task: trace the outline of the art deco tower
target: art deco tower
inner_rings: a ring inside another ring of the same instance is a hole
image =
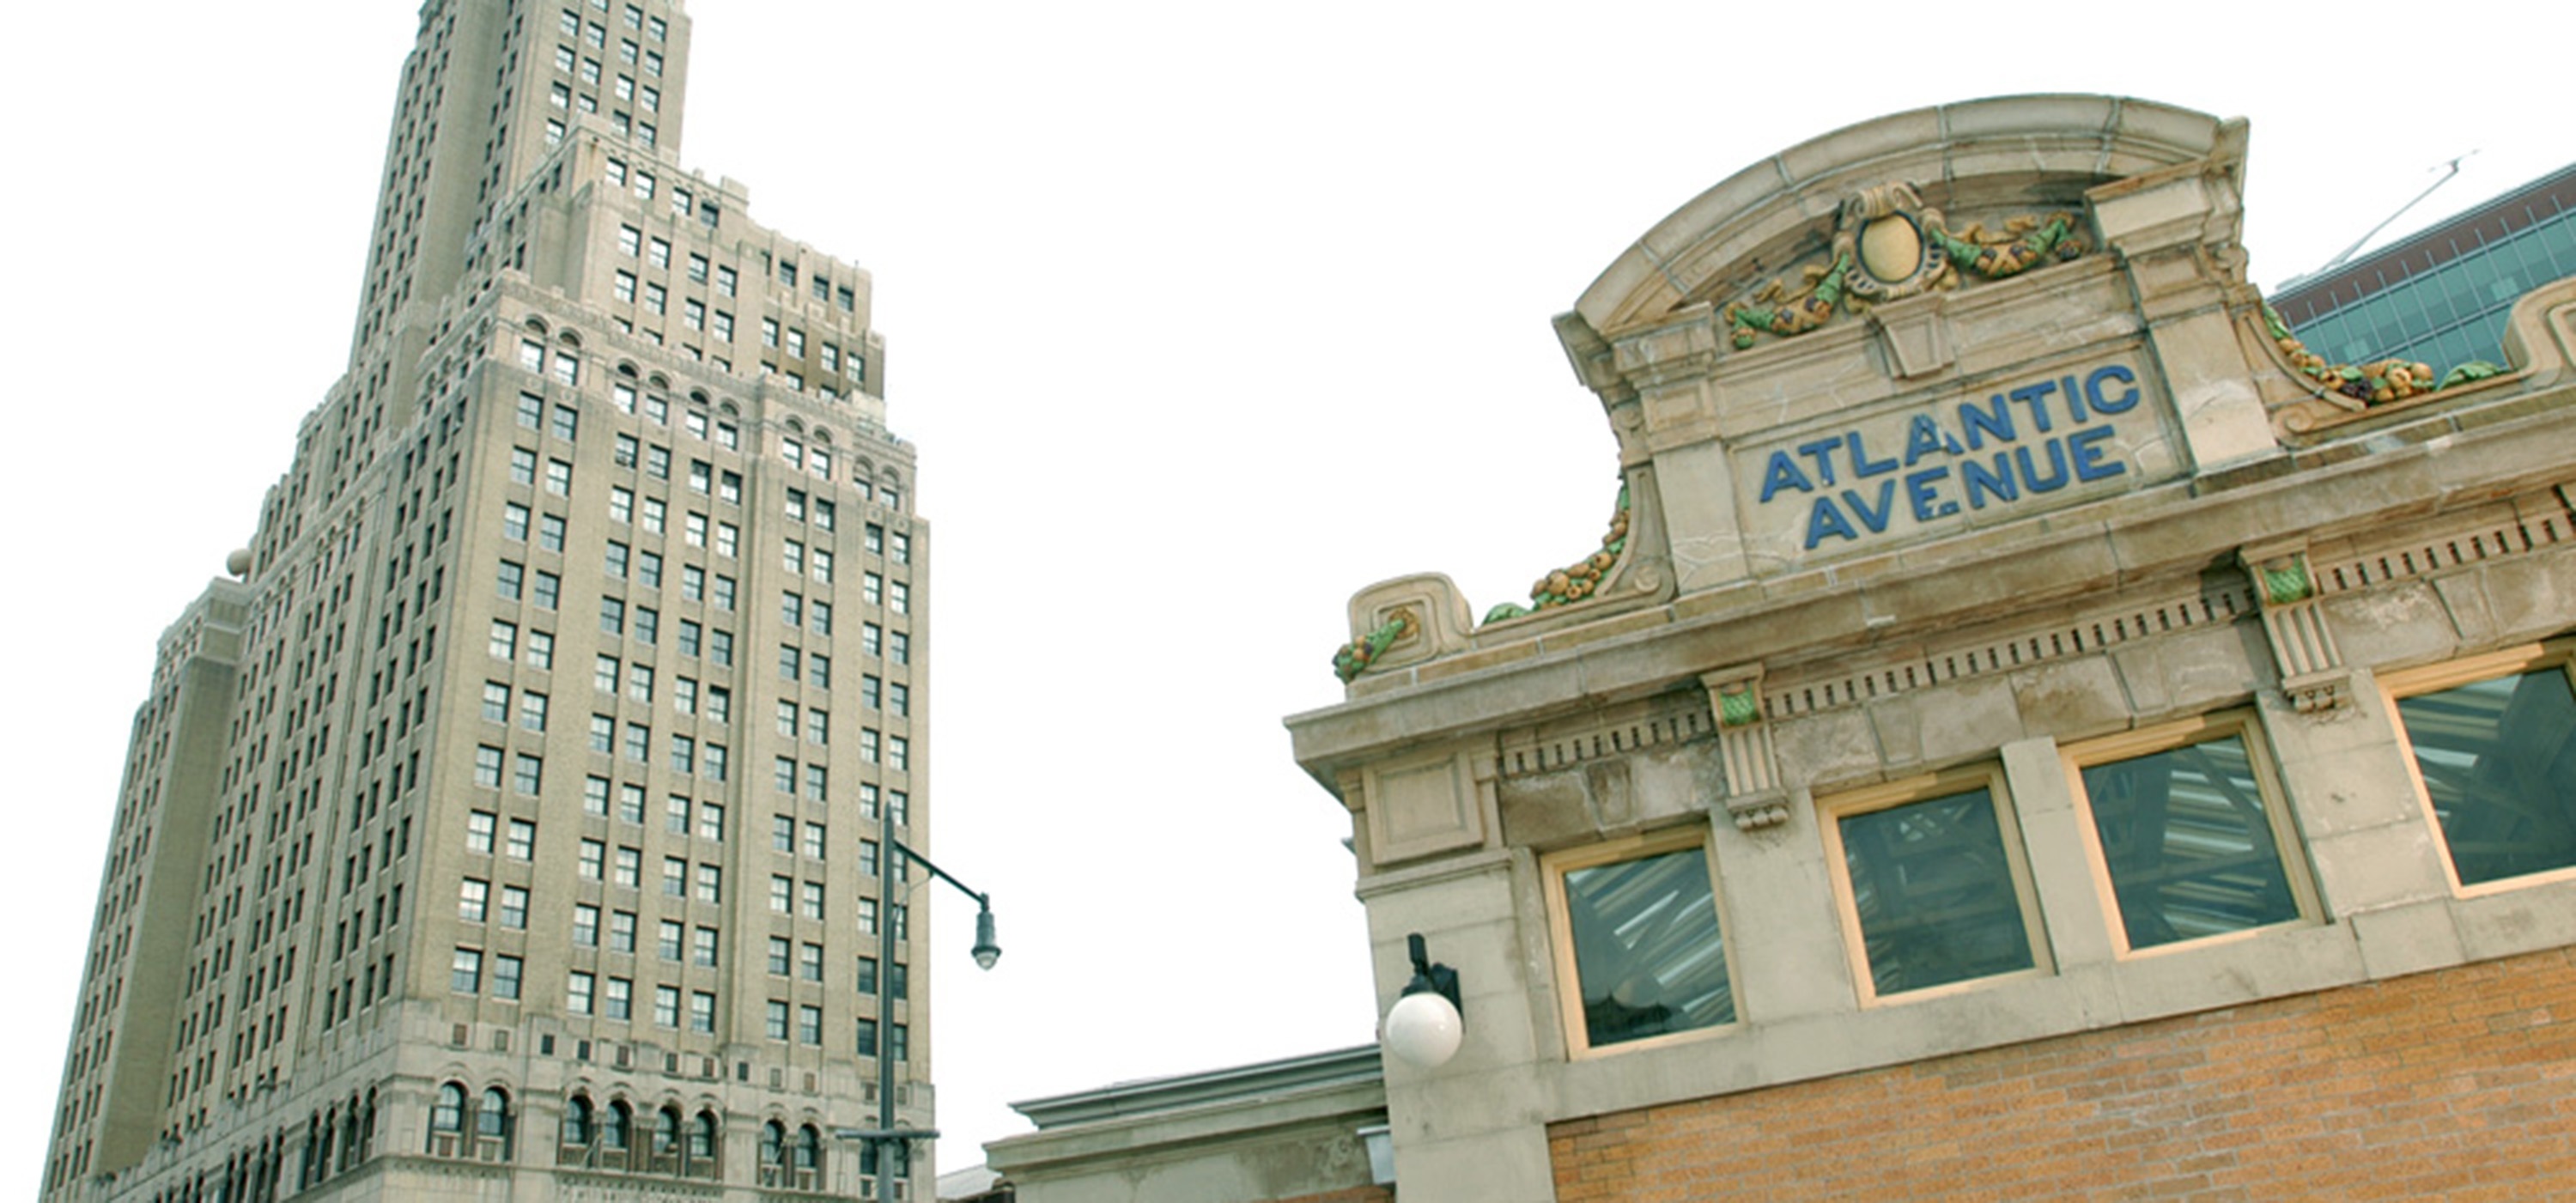
[[[920,935],[878,878],[880,806],[924,852],[928,528],[911,515],[914,451],[884,427],[884,359],[862,270],[750,222],[744,188],[679,166],[690,23],[677,0],[427,0],[399,86],[348,369],[307,418],[249,545],[164,636],[149,698],[136,715],[42,1186],[47,1200],[503,1197],[519,1190],[676,1192],[706,1198],[871,1189],[877,1168],[828,1133],[873,1114],[877,1056],[896,1057],[905,1124],[929,1125],[927,985],[877,961],[877,923]],[[900,982],[894,1015],[874,1013],[877,973]]]

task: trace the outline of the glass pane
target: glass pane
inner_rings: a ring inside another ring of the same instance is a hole
[[[2402,699],[2397,704],[2461,884],[2468,885],[2576,865],[2576,701],[2564,671],[2553,668]]]
[[[1963,793],[1840,818],[1838,824],[1874,987],[1881,996],[2027,968],[2034,963],[2010,865],[2006,856],[1990,790],[1982,787]]]
[[[1589,1043],[1595,1047],[1662,1034],[1728,1023],[1735,1018],[1710,874],[1703,849],[1692,848],[1640,859],[1568,871],[1565,889]]]
[[[2233,736],[2083,769],[2081,774],[2130,947],[2136,949],[2289,921],[2298,913],[2243,737]]]

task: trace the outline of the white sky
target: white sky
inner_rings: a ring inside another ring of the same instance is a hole
[[[936,1035],[944,1169],[976,1162],[982,1141],[1026,1128],[1004,1101],[1366,1042],[1375,1016],[1341,808],[1291,764],[1280,717],[1339,700],[1328,665],[1353,590],[1403,572],[1448,571],[1479,613],[1595,543],[1616,491],[1611,440],[1547,324],[1637,235],[1699,191],[1780,148],[1879,113],[1990,94],[2116,92],[2254,120],[2247,225],[2253,277],[2268,284],[2319,264],[2424,186],[2448,157],[2482,152],[2398,233],[2576,159],[2564,112],[2565,17],[2542,5],[2456,4],[2408,17],[2283,18],[2288,5],[1774,7],[1734,4],[995,3],[890,5],[860,0],[698,0],[684,160],[751,183],[754,218],[872,270],[894,428],[921,447],[920,511],[934,523],[935,859],[995,897],[1007,956],[990,975],[971,967],[969,907],[938,898]],[[415,21],[404,0],[22,5],[0,50],[0,153],[13,170],[0,209],[14,233],[0,307],[16,413],[0,498],[16,514],[1,740],[20,788],[22,867],[0,879],[28,988],[10,1008],[20,1089],[0,1101],[0,1180],[36,1186],[130,714],[146,690],[155,635],[244,542],[305,414],[343,367],[393,88]]]

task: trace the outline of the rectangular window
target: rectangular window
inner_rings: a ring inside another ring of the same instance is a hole
[[[2293,921],[2314,910],[2311,893],[2283,855],[2297,843],[2269,760],[2250,711],[2169,723],[2071,747],[2063,755],[2087,816],[2090,849],[2103,872],[2123,951],[2139,950]]]
[[[715,1029],[715,1010],[716,998],[712,992],[693,992],[691,996],[689,1030],[694,1033],[711,1034]]]
[[[460,921],[470,923],[483,923],[486,918],[490,887],[488,882],[477,879],[468,878],[461,881],[459,913]]]
[[[703,967],[715,967],[718,963],[719,934],[716,928],[698,927],[693,930],[691,957],[693,964]]]
[[[2530,645],[2463,661],[2388,675],[2382,682],[2392,698],[2412,766],[2455,881],[2462,890],[2576,869],[2576,725],[2576,689],[2571,689],[2568,647]]]
[[[1737,1018],[1714,885],[1701,830],[1582,848],[1550,859],[1545,880],[1557,937],[1559,978],[1579,987],[1562,995],[1567,1030],[1578,1051],[1734,1023]]]
[[[496,682],[487,682],[484,687],[480,716],[487,722],[502,723],[507,721],[509,706],[509,686]],[[792,722],[789,729],[792,735]]]
[[[524,569],[521,564],[503,559],[499,564],[496,576],[496,593],[501,600],[516,601],[521,599],[524,579]]]
[[[505,849],[506,855],[513,859],[532,861],[536,826],[532,820],[512,819],[508,823]]]
[[[1826,851],[1865,1000],[2039,968],[2039,923],[2020,844],[1998,766],[1987,765],[1875,787],[1821,802]]]
[[[515,624],[497,620],[492,623],[487,646],[488,654],[494,658],[506,661],[515,659],[518,629]]]
[[[721,866],[701,863],[695,867],[695,899],[701,903],[721,903]]]
[[[580,877],[586,880],[601,880],[604,874],[605,856],[605,844],[599,840],[582,839],[579,849],[578,872]]]
[[[594,1012],[595,979],[592,973],[581,971],[571,971],[568,976],[567,995],[567,1011],[576,1015],[588,1015]]]
[[[786,914],[792,912],[793,882],[789,877],[773,875],[770,882],[769,896],[769,908],[773,913]]]
[[[603,1015],[606,1019],[621,1021],[631,1019],[632,985],[631,979],[612,977],[607,980]]]
[[[685,939],[685,925],[675,920],[666,920],[657,923],[656,953],[659,958],[666,961],[677,962],[682,958]]]
[[[655,990],[654,1023],[662,1027],[677,1028],[679,1021],[680,993],[675,986],[657,986]]]
[[[468,995],[479,993],[482,963],[481,951],[459,947],[454,950],[451,977],[451,991]]]
[[[507,955],[496,955],[493,959],[492,982],[492,996],[498,999],[515,1001],[521,997],[521,984],[524,972],[524,963],[522,957]]]
[[[572,936],[573,945],[581,947],[594,947],[598,945],[601,914],[600,908],[595,905],[583,903],[575,905]]]
[[[498,917],[500,925],[505,928],[522,930],[526,927],[529,893],[525,887],[503,885],[500,890]]]

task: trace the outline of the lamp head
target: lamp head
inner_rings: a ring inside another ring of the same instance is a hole
[[[978,912],[976,942],[972,950],[972,955],[979,968],[989,970],[996,964],[1002,952],[995,939],[995,925],[993,916],[988,906]]]
[[[1418,933],[1408,936],[1408,948],[1414,973],[1382,1025],[1382,1035],[1386,1048],[1402,1059],[1421,1068],[1437,1068],[1455,1055],[1463,1040],[1463,1018],[1459,983],[1455,969],[1430,962],[1423,937]]]

